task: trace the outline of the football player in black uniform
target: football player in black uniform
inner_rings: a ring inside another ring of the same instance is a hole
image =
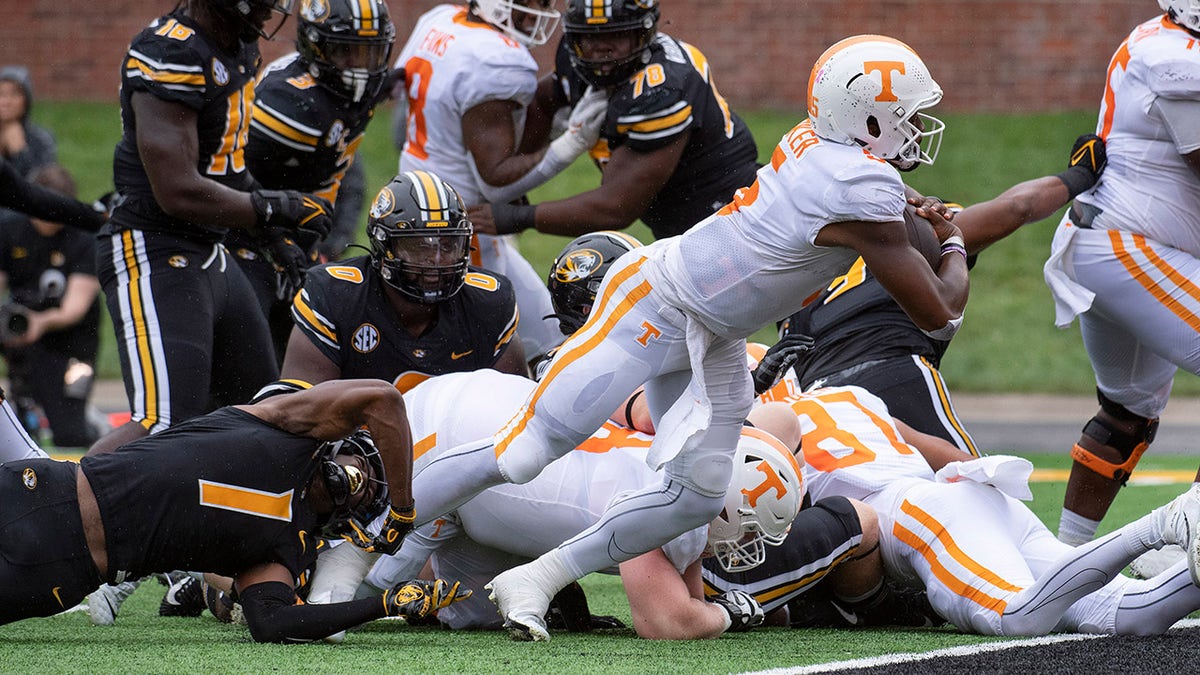
[[[527,376],[528,371],[520,344],[512,341],[518,321],[514,290],[506,278],[467,266],[472,228],[461,200],[450,185],[431,173],[415,170],[397,175],[377,194],[370,211],[367,229],[371,254],[310,268],[304,287],[293,301],[294,326],[280,376],[311,383],[340,378],[376,378],[388,380],[404,391],[432,375],[488,368]]]
[[[171,569],[203,569],[230,576],[255,641],[289,642],[311,640],[376,618],[401,615],[417,619],[466,596],[454,585],[441,580],[403,582],[378,597],[331,605],[310,605],[297,601],[296,585],[325,544],[321,538],[361,533],[369,522],[388,508],[411,511],[411,438],[400,393],[383,382],[362,380],[334,382],[252,404],[223,408],[107,453],[83,458],[80,464],[43,459],[19,460],[0,465],[0,511],[9,527],[0,545],[0,623],[55,614],[73,606],[99,584]]]
[[[243,402],[278,375],[266,323],[244,274],[227,257],[221,242],[227,228],[251,229],[270,242],[272,253],[282,258],[303,254],[292,242],[304,233],[318,238],[330,230],[329,203],[322,198],[298,192],[256,189],[246,168],[244,152],[254,96],[253,81],[261,61],[257,41],[272,12],[290,12],[291,0],[187,0],[135,36],[122,62],[121,108],[123,133],[114,153],[114,184],[121,197],[100,237],[98,271],[114,326],[132,420],[95,443],[89,452],[103,452],[229,402]]]
[[[384,0],[303,0],[297,15],[296,50],[267,66],[255,85],[255,98],[245,156],[248,169],[261,186],[271,189],[291,189],[313,193],[336,203],[334,217],[359,222],[359,210],[342,214],[339,193],[378,101],[390,92],[388,84],[390,56],[396,33]],[[250,279],[270,326],[277,359],[282,360],[292,325],[289,305],[303,278],[304,269],[292,267],[278,272],[250,232],[233,230],[227,236],[225,244]],[[300,245],[313,255],[318,242],[301,240]]]
[[[750,131],[717,90],[708,60],[699,49],[658,31],[659,8],[657,0],[568,0],[563,22],[565,31],[557,53],[555,78],[542,81],[536,102],[542,119],[551,119],[550,111],[578,101],[588,85],[609,91],[608,112],[592,155],[604,171],[600,187],[569,198],[532,205],[505,204],[473,207],[470,214],[480,232],[510,233],[530,228],[549,234],[575,236],[589,231],[623,229],[640,217],[658,239],[680,234],[730,201],[736,189],[752,184],[757,167],[757,149]]]
[[[954,412],[948,389],[937,368],[950,342],[934,338],[921,331],[859,260],[811,303],[785,321],[780,333],[809,335],[815,342],[814,347],[800,355],[794,369],[803,389],[824,386],[859,385],[882,399],[894,416],[916,430],[945,439],[971,455],[980,455],[972,438]],[[1105,142],[1090,133],[1077,138],[1066,172],[1019,183],[992,200],[968,207],[954,216],[973,264],[975,254],[1027,223],[1046,218],[1096,182],[1105,164]]]

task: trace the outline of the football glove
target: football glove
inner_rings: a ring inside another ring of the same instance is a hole
[[[810,336],[798,333],[791,333],[780,339],[777,343],[770,347],[752,372],[752,376],[754,383],[755,395],[760,395],[770,389],[777,384],[785,372],[795,364],[801,355],[812,349],[815,340]]]
[[[1067,170],[1056,175],[1067,186],[1070,199],[1089,189],[1097,182],[1107,163],[1106,146],[1104,140],[1095,134],[1090,133],[1081,135],[1077,138],[1071,150]]]
[[[270,238],[273,229],[280,228],[290,232],[303,249],[310,248],[327,236],[333,227],[332,206],[328,201],[321,197],[292,190],[273,190],[259,189],[250,193],[252,204],[256,214],[258,228]]]
[[[578,157],[592,148],[597,142],[606,116],[608,104],[607,92],[603,89],[596,89],[590,86],[571,111],[565,131],[551,142],[547,150],[560,170],[571,164]]]
[[[763,623],[765,615],[762,607],[751,595],[743,591],[734,589],[713,598],[712,602],[726,611],[729,615],[730,625],[726,628],[726,632],[740,632],[747,631]]]
[[[613,616],[591,614],[583,587],[576,581],[563,588],[552,599],[546,618],[546,624],[548,628],[562,630],[569,632],[589,632],[594,629],[617,629],[626,627],[621,621]]]
[[[267,252],[276,274],[276,299],[290,301],[302,287],[307,268],[313,263],[309,257],[283,228],[270,228],[262,248]]]
[[[374,539],[370,551],[388,555],[393,555],[400,549],[405,536],[413,529],[415,518],[415,510],[411,504],[407,507],[399,510],[394,506],[390,507],[387,517],[380,532]]]
[[[421,620],[429,617],[438,610],[471,596],[472,590],[460,587],[460,582],[451,583],[442,579],[434,580],[414,580],[403,582],[384,592],[381,597],[386,617],[400,616],[412,620]]]

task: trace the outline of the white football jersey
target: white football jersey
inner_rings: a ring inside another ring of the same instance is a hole
[[[662,483],[662,475],[648,468],[645,458],[653,437],[607,422],[574,451],[548,465],[536,478],[522,485],[503,484],[491,487],[458,508],[455,520],[474,541],[510,553],[535,558],[594,524],[616,496]],[[404,394],[414,447],[414,476],[438,456],[460,447],[471,448],[490,441],[494,432],[513,416],[537,383],[527,378],[486,369],[470,372],[446,374],[426,380]],[[707,540],[707,526],[686,532],[662,547],[679,571],[699,558]]]
[[[903,440],[885,404],[878,397],[857,386],[818,389],[784,399],[796,414],[801,425],[804,460],[804,480],[813,502],[834,494],[862,500],[905,479],[934,480],[934,473],[922,455]]]
[[[812,242],[826,224],[848,221],[889,222],[901,220],[905,204],[904,187],[897,169],[862,148],[823,140],[814,133],[807,119],[785,135],[773,152],[771,161],[760,169],[753,185],[739,190],[732,202],[682,235],[652,244],[646,255],[662,260],[648,275],[671,304],[690,313],[720,337],[740,339],[799,310],[807,298],[820,291],[829,280],[843,273],[859,254],[850,248],[817,246]]]
[[[529,50],[488,24],[469,20],[466,6],[445,4],[435,7],[420,17],[395,64],[405,69],[408,108],[406,143],[400,159],[400,171],[425,170],[433,172],[448,182],[457,190],[468,207],[484,202],[473,160],[467,151],[462,133],[462,120],[465,112],[478,104],[492,100],[513,100],[521,105],[513,120],[519,142],[524,125],[525,109],[532,100],[537,86],[538,67]]]
[[[1136,27],[1118,49],[1110,64],[1096,132],[1106,139],[1108,164],[1097,186],[1077,199],[1103,209],[1092,227],[1137,233],[1200,257],[1200,181],[1185,162],[1161,120],[1150,109],[1155,98],[1200,101],[1200,50],[1196,39],[1161,15]]]

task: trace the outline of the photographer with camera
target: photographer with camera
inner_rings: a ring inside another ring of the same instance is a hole
[[[0,343],[8,368],[10,400],[33,439],[39,438],[36,409],[40,407],[49,423],[55,446],[84,448],[96,440],[102,432],[88,420],[88,398],[91,392],[97,351],[100,307],[97,299],[100,287],[96,274],[96,245],[93,235],[62,225],[7,211],[0,219],[0,288],[8,289],[9,301],[0,307]],[[32,182],[73,197],[77,189],[71,176],[62,166],[50,165],[36,173]]]

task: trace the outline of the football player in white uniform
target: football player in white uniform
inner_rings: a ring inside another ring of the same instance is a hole
[[[1200,606],[1195,555],[1190,565],[1182,560],[1155,579],[1140,581],[1118,576],[1126,564],[1145,551],[1167,543],[1194,544],[1200,541],[1200,487],[1195,487],[1162,508],[1091,543],[1074,548],[1057,540],[1033,513],[1018,500],[1032,498],[1026,482],[1033,466],[1025,459],[1001,456],[973,458],[942,439],[920,434],[922,451],[936,451],[927,458],[906,441],[881,400],[860,387],[833,387],[785,398],[801,425],[805,484],[813,500],[838,495],[861,500],[875,508],[880,520],[881,549],[887,574],[903,583],[924,586],[934,610],[963,631],[994,635],[1041,635],[1055,630],[1111,634],[1158,634]],[[936,475],[929,464],[941,467]],[[967,461],[945,461],[957,456]],[[759,420],[765,430],[771,423]]]
[[[940,101],[941,91],[918,56],[903,43],[883,36],[856,36],[833,45],[814,66],[810,83],[809,118],[786,134],[752,185],[740,191],[734,201],[681,236],[664,239],[622,256],[608,272],[588,322],[565,343],[519,413],[487,443],[428,468],[438,489],[421,495],[424,519],[447,513],[490,484],[531,481],[548,463],[579,445],[643,382],[657,433],[649,454],[651,468],[665,467],[663,482],[615,501],[595,526],[531,563],[506,571],[490,587],[514,637],[541,640],[550,638],[542,620],[553,594],[576,579],[654,549],[681,533],[710,522],[722,508],[736,443],[754,393],[745,363],[745,336],[798,310],[802,302],[859,255],[923,330],[949,335],[959,327],[968,289],[965,255],[957,229],[930,208],[921,210],[936,222],[948,253],[936,274],[909,242],[902,218],[907,193],[898,171],[933,161],[943,124],[921,112]]]
[[[1087,424],[1071,453],[1075,462],[1068,483],[1058,535],[1061,540],[1075,545],[1090,540],[1119,490],[1154,437],[1160,414],[1166,405],[1177,368],[1200,375],[1200,292],[1194,282],[1200,278],[1200,61],[1196,57],[1196,43],[1200,36],[1200,0],[1159,0],[1166,13],[1137,26],[1118,48],[1109,65],[1096,133],[1107,141],[1108,167],[1096,186],[1078,196],[1056,233],[1044,276],[1056,301],[1056,324],[1066,328],[1078,315],[1083,341],[1096,378],[1100,410]]]
[[[554,0],[471,0],[468,6],[441,4],[420,17],[395,64],[404,69],[407,106],[406,139],[399,163],[400,171],[426,170],[437,174],[456,188],[468,207],[490,202],[504,203],[518,198],[566,168],[596,142],[606,105],[603,95],[592,95],[579,103],[566,132],[547,145],[546,130],[526,135],[526,111],[538,88],[537,65],[528,47],[543,44],[558,25],[559,15]],[[511,238],[477,235],[473,264],[504,275],[515,284],[522,321],[517,330],[530,360],[558,345],[561,336],[551,308],[549,296],[541,277],[519,253]],[[537,122],[532,125],[545,130],[550,125]]]

